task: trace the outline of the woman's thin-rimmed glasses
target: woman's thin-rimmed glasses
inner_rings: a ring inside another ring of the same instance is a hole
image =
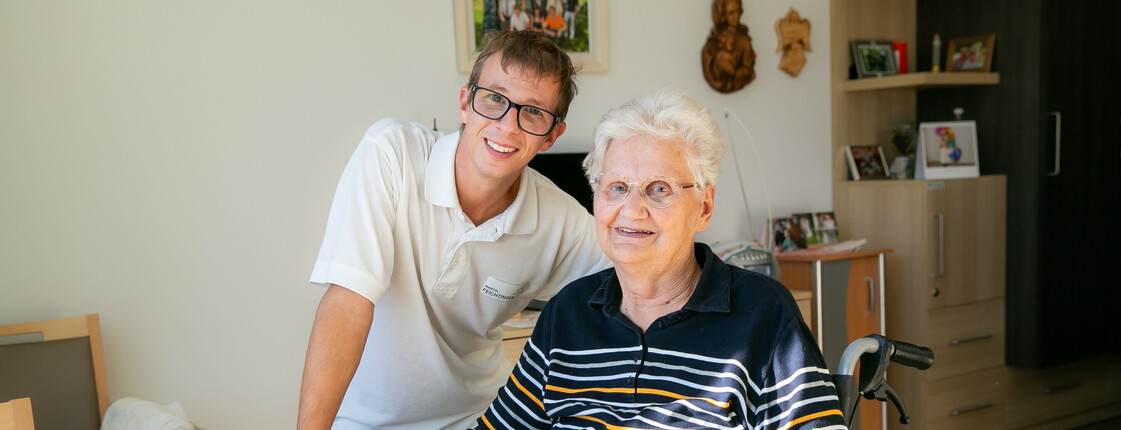
[[[592,182],[593,187],[596,191],[596,195],[606,204],[619,204],[627,197],[634,186],[640,185],[639,191],[649,205],[655,208],[664,208],[672,205],[680,194],[679,190],[701,186],[697,183],[681,185],[674,178],[658,176],[651,177],[640,183],[629,181],[627,177],[612,173],[599,173]]]
[[[519,128],[532,135],[541,136],[548,135],[561,120],[558,116],[542,108],[530,105],[523,105],[512,102],[509,98],[502,94],[476,85],[471,85],[470,89],[472,93],[472,107],[475,112],[488,119],[497,120],[501,118],[513,107],[517,112],[517,121]]]

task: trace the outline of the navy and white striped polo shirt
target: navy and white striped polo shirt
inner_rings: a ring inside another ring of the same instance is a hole
[[[568,428],[573,429],[760,429],[823,428],[844,429],[836,393],[823,359],[788,290],[774,279],[722,263],[705,244],[696,243],[694,252],[703,271],[696,290],[682,309],[657,319],[645,334],[620,312],[621,290],[613,268],[574,281],[547,304],[513,374],[475,427],[482,429]]]

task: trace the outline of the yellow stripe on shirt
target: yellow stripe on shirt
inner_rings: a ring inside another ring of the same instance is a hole
[[[515,375],[511,375],[511,381],[515,384],[517,388],[521,391],[535,403],[542,411],[544,410],[543,403],[535,396],[531,393],[520,383]]]
[[[602,420],[588,416],[577,416],[573,418],[578,418],[596,422],[602,424],[606,430],[646,430],[636,428],[611,425]]]
[[[790,428],[795,425],[800,424],[806,421],[826,416],[835,415],[844,416],[838,409],[833,409],[808,415],[794,420],[779,428],[778,430],[785,430]]]
[[[636,393],[662,396],[680,400],[685,399],[698,399],[709,403],[720,408],[730,408],[730,402],[723,402],[712,399],[704,398],[690,397],[667,391],[651,389],[638,389]],[[547,385],[545,390],[571,394],[586,392],[621,393],[633,392],[635,390],[628,388],[596,388],[574,389],[560,387],[553,385]]]
[[[482,422],[485,424],[488,429],[492,430],[496,430],[494,426],[490,424],[485,415],[481,417],[482,418]]]

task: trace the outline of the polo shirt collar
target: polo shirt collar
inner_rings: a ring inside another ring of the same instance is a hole
[[[511,205],[506,211],[508,217],[505,226],[505,233],[509,234],[528,235],[536,231],[539,218],[538,214],[539,204],[536,183],[531,177],[538,174],[528,167],[523,169],[520,179],[519,189],[517,195]]]
[[[730,301],[731,275],[729,267],[713,253],[707,245],[699,242],[694,242],[694,254],[698,263],[702,268],[702,272],[696,288],[692,295],[683,308],[689,310],[697,312],[730,312]],[[619,312],[622,298],[621,288],[615,272],[612,268],[612,274],[597,289],[590,298],[588,304],[595,308],[601,308],[604,313],[609,315]]]
[[[455,155],[462,132],[458,131],[439,138],[434,144],[426,166],[424,184],[425,199],[431,204],[448,208],[461,209],[455,184]],[[520,176],[519,189],[514,201],[504,212],[505,220],[503,227],[503,234],[530,234],[537,230],[538,216],[538,196],[534,181],[531,177],[537,173],[526,167]]]
[[[458,197],[456,190],[454,172],[455,155],[461,133],[457,132],[440,137],[434,144],[425,169],[424,190],[426,201],[434,205],[451,208],[460,208]]]

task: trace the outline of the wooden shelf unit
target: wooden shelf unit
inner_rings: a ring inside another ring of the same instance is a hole
[[[949,428],[961,425],[997,428],[1003,426],[1004,395],[1000,388],[1006,376],[1003,360],[1004,279],[987,279],[986,275],[1005,271],[976,271],[971,264],[948,273],[952,284],[929,273],[932,261],[938,261],[928,248],[939,239],[931,234],[935,217],[927,212],[948,204],[944,210],[963,212],[974,223],[954,221],[952,231],[962,232],[984,223],[990,232],[1004,232],[1004,181],[1003,177],[952,181],[849,181],[844,147],[856,145],[882,145],[891,162],[896,151],[890,142],[890,130],[902,124],[911,124],[917,119],[917,94],[920,90],[945,87],[995,85],[1001,81],[998,73],[920,72],[917,67],[918,44],[931,44],[930,40],[917,41],[917,0],[833,0],[831,4],[832,103],[833,129],[833,199],[840,230],[849,239],[868,238],[870,245],[895,248],[887,263],[886,336],[936,348],[936,372],[893,371],[890,379],[915,418],[910,428]],[[849,80],[850,41],[858,39],[907,42],[909,74]],[[948,255],[951,268],[965,255],[979,256],[997,267],[1004,267],[1004,239],[1002,234],[987,244],[995,248],[985,251],[963,247],[950,247],[961,252]],[[969,338],[967,331],[976,329],[988,334],[984,339],[953,350],[944,347],[947,338]],[[897,428],[897,415],[891,407],[888,427]],[[988,199],[1002,205],[977,212]],[[985,405],[976,412],[960,412],[974,403]],[[979,246],[988,242],[972,242],[957,236],[949,238]],[[944,201],[947,194],[970,202]],[[968,188],[983,185],[984,193]],[[963,397],[967,392],[978,399]],[[951,393],[949,388],[966,391]]]
[[[995,85],[1000,83],[999,73],[978,73],[960,72],[944,73],[918,72],[898,75],[870,78],[848,80],[843,82],[840,89],[844,92],[850,92],[889,89],[922,89],[978,85]]]
[[[908,70],[917,71],[918,46],[929,46],[931,39],[918,40],[918,0],[832,0],[830,33],[833,135],[833,200],[840,231],[848,238],[868,238],[870,246],[891,246],[895,251],[887,261],[887,335],[935,348],[936,364],[930,371],[902,373],[895,367],[890,378],[915,418],[910,426],[898,427],[894,411],[888,421],[891,428],[918,430],[930,428],[1077,428],[1121,413],[1121,353],[1040,370],[1003,367],[1005,348],[1005,260],[1004,237],[982,239],[967,230],[981,220],[989,226],[975,233],[1003,231],[1008,223],[1004,196],[1009,192],[1004,178],[987,177],[938,181],[849,181],[844,148],[851,145],[881,145],[891,157],[890,129],[916,120],[920,90],[926,103],[934,103],[926,89],[995,85],[1002,79],[998,73],[924,72],[860,80],[849,80],[850,40],[882,40],[907,42]],[[936,234],[927,207],[942,207],[952,234],[947,238],[946,262],[948,279],[931,277],[930,267],[938,267],[938,256],[929,246]],[[1016,63],[1004,62],[1007,82],[1014,88],[1041,85],[1035,80],[1026,81],[1011,67],[1035,67],[1038,57],[1018,55]],[[1020,115],[1031,119],[1036,112],[1015,112],[992,120],[1004,123],[1009,116],[1028,134],[1037,133],[1034,119],[1020,125]],[[1018,151],[1039,140],[1016,139],[1016,130],[999,129],[1012,138]],[[1036,14],[1049,11],[1037,2],[1014,3]],[[1004,16],[984,28],[1007,28],[1011,18]],[[974,215],[971,222],[956,223],[953,211]],[[937,5],[941,9],[961,8],[966,2]],[[994,10],[1008,7],[1006,3],[992,3]],[[934,194],[949,195],[947,199],[929,198]],[[999,111],[1000,103],[983,105]],[[1020,27],[1038,28],[1031,22]],[[1040,42],[1029,38],[1023,44]]]

